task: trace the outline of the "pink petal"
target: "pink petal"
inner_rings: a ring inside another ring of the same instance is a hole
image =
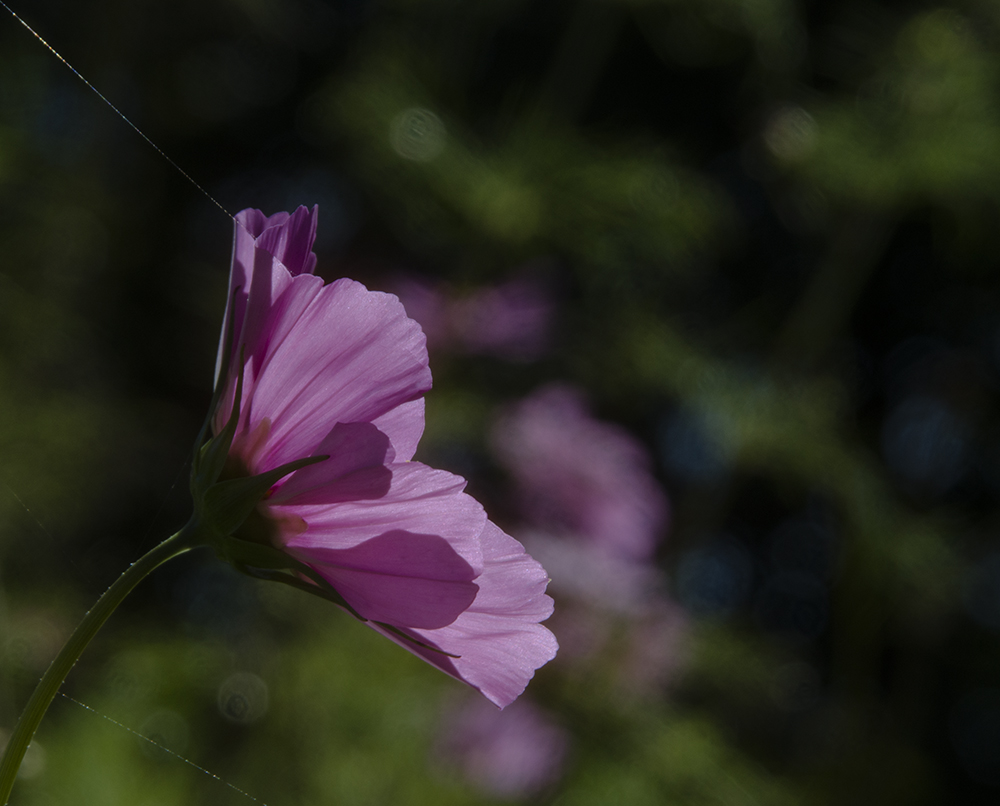
[[[392,474],[386,465],[393,463],[394,452],[387,437],[372,423],[338,423],[316,449],[315,454],[330,456],[325,461],[298,470],[272,492],[270,503],[277,505],[294,500],[296,505],[313,504],[328,504],[334,501],[355,500],[355,496],[346,497],[336,484],[350,476],[356,477],[348,486],[358,488],[359,478],[367,478],[369,486],[375,478],[383,479],[359,497],[380,498],[388,492]],[[369,470],[368,474],[358,474],[363,470]]]
[[[315,240],[318,221],[318,206],[314,206],[311,211],[301,205],[296,211],[283,220],[278,221],[280,214],[271,217],[256,240],[256,247],[270,253],[294,276],[313,273],[317,260],[316,255],[311,251]]]
[[[537,669],[555,656],[558,646],[554,635],[538,622],[552,614],[553,600],[544,593],[548,580],[544,568],[525,553],[521,544],[488,521],[481,535],[484,555],[484,571],[475,581],[481,587],[474,603],[449,626],[432,630],[420,629],[404,630],[417,640],[441,650],[449,655],[411,643],[375,625],[369,625],[436,667],[476,688],[501,709],[519,696]]]
[[[415,400],[432,386],[424,337],[418,325],[407,317],[399,301],[391,295],[371,292],[355,281],[342,279],[322,288],[303,310],[297,302],[291,307],[296,317],[283,313],[282,302],[276,304],[264,332],[268,333],[267,349],[254,373],[253,388],[246,393],[252,397],[253,414],[250,422],[268,418],[273,423],[265,465],[273,467],[314,453],[316,447],[338,422],[371,422],[400,405]],[[405,429],[408,441],[412,441],[415,409],[409,411],[410,423]],[[307,278],[294,278],[294,286]]]
[[[305,562],[327,550],[353,548],[366,541],[395,531],[439,536],[479,574],[483,568],[482,551],[479,537],[487,518],[481,505],[464,492],[465,480],[454,475],[411,462],[360,471],[330,484],[324,488],[307,490],[300,496],[283,497],[283,487],[267,502],[277,522],[298,517],[308,524],[307,531],[285,535],[285,547],[292,555]],[[363,491],[379,480],[374,474],[388,470],[391,474],[388,487],[383,496],[370,500],[357,500],[357,487]]]
[[[321,548],[315,547],[306,552],[292,551],[319,571],[362,617],[403,627],[441,628],[454,622],[475,600],[479,588],[472,580],[476,575],[472,567],[459,556],[444,538],[440,536],[393,530],[348,549]]]
[[[421,397],[396,407],[371,422],[388,437],[395,452],[395,462],[407,462],[413,458],[424,429],[425,399]]]
[[[230,414],[239,367],[237,363],[242,352],[244,360],[244,379],[241,418],[241,431],[252,431],[267,414],[256,414],[253,403],[256,381],[266,369],[269,355],[282,345],[304,311],[313,303],[323,287],[323,279],[309,275],[293,276],[265,252],[257,250],[258,268],[248,294],[242,296],[238,292],[231,307],[236,311],[242,303],[242,329],[234,332],[235,339],[226,393],[216,413],[215,424],[217,433],[222,427]]]
[[[230,272],[229,293],[217,360],[216,377],[219,371],[222,347],[231,326],[237,342],[243,330],[245,314],[255,269],[282,265],[290,275],[310,274],[316,265],[316,256],[311,252],[318,220],[318,206],[311,211],[300,206],[293,214],[282,212],[269,217],[254,209],[243,210],[235,218],[234,244]],[[233,355],[239,355],[234,343]],[[263,289],[258,289],[258,296],[263,296]]]
[[[242,330],[234,331],[233,362],[232,375],[242,351],[243,361],[252,369],[245,378],[245,395],[251,395],[253,381],[263,370],[266,358],[283,339],[300,316],[314,301],[323,288],[323,279],[307,274],[294,279],[289,271],[268,252],[256,248],[245,308]]]

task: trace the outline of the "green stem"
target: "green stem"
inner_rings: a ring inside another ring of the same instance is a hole
[[[204,542],[196,537],[197,527],[190,523],[181,530],[154,548],[130,566],[111,586],[84,617],[37,685],[22,714],[6,747],[0,767],[0,804],[6,805],[25,752],[39,724],[66,677],[86,647],[106,620],[138,582],[164,562],[187,551]]]

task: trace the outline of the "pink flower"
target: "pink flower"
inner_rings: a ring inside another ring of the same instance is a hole
[[[481,288],[464,295],[457,295],[446,288],[409,277],[400,278],[395,283],[395,288],[410,314],[422,325],[432,349],[444,349],[474,355],[488,355],[514,362],[529,362],[541,358],[549,349],[555,306],[546,287],[534,277],[521,276],[498,285]]]
[[[471,354],[493,355],[513,361],[528,362],[541,358],[549,347],[551,326],[554,315],[554,306],[544,286],[529,276],[510,280],[500,285],[480,289],[466,297],[455,300],[451,308],[452,326],[465,350]]]
[[[498,798],[521,799],[537,793],[558,780],[561,776],[569,744],[569,734],[543,711],[525,699],[501,713],[480,700],[467,702],[447,714],[437,750],[446,764],[455,768],[479,789]]]
[[[538,668],[556,655],[556,639],[540,622],[553,612],[545,571],[518,543],[489,521],[481,505],[464,492],[465,479],[411,461],[424,427],[423,394],[432,386],[424,335],[394,296],[370,291],[348,278],[328,284],[312,274],[317,260],[311,250],[317,226],[317,208],[267,216],[253,209],[237,215],[228,305],[217,365],[223,391],[211,427],[218,437],[227,427],[242,372],[242,392],[223,479],[253,477],[312,456],[317,460],[277,480],[225,545],[245,558],[238,564],[254,573],[254,557],[279,555],[287,565],[261,562],[256,575],[281,580],[332,599],[408,650],[478,690],[501,708],[516,699]],[[227,356],[225,334],[233,333]]]
[[[492,444],[500,460],[516,478],[525,515],[538,526],[558,534],[572,534],[617,559],[645,561],[652,557],[664,529],[668,512],[667,498],[652,474],[650,457],[642,444],[622,428],[592,418],[581,395],[571,388],[555,385],[541,389],[510,409],[497,423],[492,435]]]

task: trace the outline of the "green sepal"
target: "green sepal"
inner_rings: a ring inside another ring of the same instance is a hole
[[[282,550],[266,544],[241,539],[230,535],[215,541],[215,547],[221,559],[230,563],[240,569],[287,570],[291,568],[298,562]]]
[[[213,484],[204,492],[201,503],[201,518],[203,523],[217,535],[227,537],[240,527],[267,493],[280,479],[296,470],[328,459],[328,455],[320,455],[296,460],[264,473],[249,477],[231,479]]]
[[[430,651],[455,659],[460,659],[462,656],[453,654],[419,640],[404,632],[399,628],[384,622],[373,622],[380,627],[392,633],[400,638]]]
[[[241,408],[243,377],[242,349],[241,351],[241,362],[234,395],[234,402],[230,417],[221,432],[195,451],[191,477],[191,491],[196,500],[214,485],[223,473],[238,423]],[[208,418],[203,426],[201,438],[204,438],[204,434],[217,404],[220,394],[217,389]]]
[[[330,601],[346,610],[361,621],[367,621],[336,590],[332,585],[313,568],[280,549],[265,544],[253,542],[230,536],[214,543],[221,559],[229,562],[241,572],[258,578],[287,584]],[[307,582],[302,576],[308,577]]]
[[[193,452],[191,487],[194,494],[196,485],[209,476],[209,471],[202,466],[205,461],[211,461],[213,470],[218,462],[218,454],[221,454],[221,464],[215,474],[206,485],[199,487],[205,489],[217,480],[222,471],[239,417],[239,408],[241,403],[244,363],[243,345],[240,351],[240,368],[238,376],[233,411],[224,431],[231,431],[224,449],[220,450],[212,446],[218,446],[222,433],[203,445],[211,427],[211,423],[224,391],[228,379],[234,330],[233,322],[231,317],[224,339],[221,364],[207,415],[195,440]],[[241,288],[237,287],[233,291],[233,299]],[[232,311],[233,306],[231,298],[228,310]]]

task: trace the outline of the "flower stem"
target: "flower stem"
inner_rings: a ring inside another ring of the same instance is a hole
[[[134,587],[153,570],[166,561],[187,551],[203,542],[197,536],[197,527],[190,523],[154,548],[130,566],[99,599],[77,627],[41,679],[26,706],[7,744],[0,766],[0,804],[6,805],[25,752],[39,724],[66,677],[86,647],[106,620]]]

